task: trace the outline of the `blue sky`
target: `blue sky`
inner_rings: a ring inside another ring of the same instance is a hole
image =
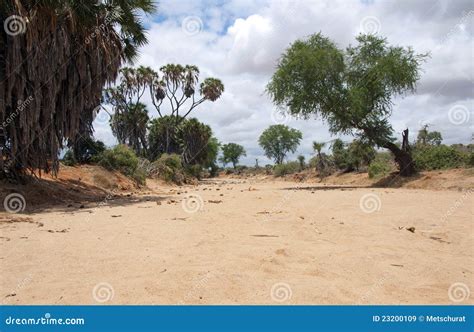
[[[231,1],[180,1],[162,0],[158,6],[158,14],[144,18],[149,29],[149,43],[140,50],[141,56],[135,65],[146,65],[157,69],[167,63],[195,64],[201,69],[201,78],[216,77],[222,80],[226,89],[221,99],[203,104],[192,115],[211,126],[216,137],[223,143],[234,142],[244,145],[248,154],[243,163],[253,165],[257,157],[261,165],[268,162],[257,142],[259,134],[271,124],[283,123],[303,131],[303,140],[296,154],[303,154],[308,158],[313,155],[311,147],[313,140],[330,141],[336,137],[330,135],[325,124],[315,118],[307,121],[279,117],[264,90],[280,55],[295,40],[320,31],[342,47],[355,42],[355,36],[361,32],[377,33],[387,38],[391,43],[406,46],[413,46],[418,53],[431,52],[431,57],[423,67],[424,72],[416,94],[396,99],[391,120],[397,135],[407,126],[412,132],[412,138],[422,124],[430,124],[432,129],[441,131],[446,143],[468,143],[472,140],[474,93],[473,34],[474,6],[472,1],[308,1],[288,1],[284,0],[266,1],[237,0]],[[116,144],[106,120],[100,117],[95,121],[96,137],[111,145]],[[148,98],[150,116],[157,116]]]

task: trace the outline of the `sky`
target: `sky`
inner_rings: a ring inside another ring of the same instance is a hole
[[[243,145],[248,153],[240,163],[253,166],[257,157],[261,166],[270,162],[258,145],[258,137],[269,125],[284,124],[302,131],[303,139],[296,153],[287,157],[291,160],[301,153],[308,159],[313,156],[312,141],[328,142],[338,137],[329,133],[327,124],[316,118],[307,120],[291,118],[280,113],[265,92],[265,88],[275,70],[279,57],[296,39],[303,39],[314,33],[320,32],[335,41],[340,48],[356,44],[355,37],[360,33],[373,33],[385,37],[391,45],[410,46],[418,53],[430,52],[430,56],[422,67],[422,73],[416,93],[394,99],[393,113],[390,119],[397,139],[401,139],[401,131],[408,127],[414,140],[418,129],[425,124],[442,133],[445,144],[472,143],[474,124],[474,2],[467,0],[436,1],[414,0],[390,1],[384,0],[346,1],[330,0],[302,0],[298,1],[278,0],[237,0],[221,1],[161,0],[156,15],[143,17],[147,27],[149,43],[140,49],[140,55],[134,66],[149,66],[157,70],[166,63],[192,64],[199,67],[201,81],[207,77],[215,77],[222,80],[226,90],[216,102],[206,101],[190,114],[210,126],[221,143],[233,142]],[[117,143],[110,130],[106,113],[102,111],[94,123],[96,137],[111,146]],[[151,118],[158,116],[149,98],[145,98]],[[348,143],[352,137],[341,137]]]

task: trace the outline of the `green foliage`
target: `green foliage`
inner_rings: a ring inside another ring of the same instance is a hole
[[[227,143],[229,144],[224,144],[222,147],[222,152],[223,154],[220,160],[224,165],[228,163],[232,163],[234,168],[235,169],[239,161],[239,160],[242,156],[246,156],[246,152],[243,146],[240,145],[235,143]]]
[[[274,160],[276,164],[281,164],[286,156],[286,154],[290,152],[294,153],[296,150],[302,138],[302,133],[298,130],[289,127],[284,125],[272,125],[263,132],[259,138],[259,144],[263,149],[267,157]]]
[[[206,147],[206,159],[204,165],[204,167],[208,168],[210,171],[210,176],[215,177],[213,176],[217,176],[219,168],[217,164],[217,159],[220,147],[220,142],[215,137],[211,137],[208,142],[207,146]]]
[[[300,163],[296,161],[290,161],[292,162],[283,163],[275,165],[274,170],[274,172],[273,170],[275,176],[280,177],[289,174],[297,173],[300,169]]]
[[[300,166],[300,170],[303,170],[305,167],[305,157],[302,155],[298,155],[298,157],[297,158]]]
[[[181,160],[180,156],[175,154],[167,154],[165,153],[160,156],[160,158],[153,162],[152,165],[151,176],[160,178],[168,182],[173,182],[177,184],[181,184],[185,182],[185,172]]]
[[[70,150],[68,150],[63,157],[62,162],[64,165],[69,166],[74,166],[78,164],[77,160],[76,159],[73,152]]]
[[[129,104],[124,109],[117,107],[115,114],[111,116],[110,123],[113,134],[117,139],[120,144],[125,144],[131,147],[137,155],[145,155],[147,147],[146,133],[149,119],[148,112],[145,105],[141,103],[134,104]]]
[[[200,180],[202,176],[202,166],[198,164],[194,164],[186,167],[186,172],[193,177],[198,178],[196,179]]]
[[[358,35],[356,46],[350,46],[345,50],[339,49],[334,42],[318,33],[304,40],[297,40],[288,48],[279,61],[277,69],[268,85],[267,90],[275,104],[288,110],[291,115],[307,117],[316,114],[328,123],[331,133],[359,134],[376,145],[390,149],[397,157],[401,171],[407,176],[413,169],[405,167],[410,164],[410,156],[393,143],[393,130],[388,118],[392,114],[393,97],[414,91],[420,75],[420,66],[426,55],[415,54],[413,49],[389,45],[385,39],[372,35]]]
[[[190,165],[200,164],[206,167],[212,167],[215,163],[219,147],[219,143],[216,139],[212,137],[212,131],[210,127],[200,122],[196,118],[186,119],[182,118],[178,125],[175,125],[176,118],[169,116],[165,116],[161,118],[153,119],[150,125],[148,139],[150,145],[149,154],[149,159],[154,160],[167,151],[171,151],[175,154],[181,155],[185,164]]]
[[[146,176],[146,174],[141,170],[137,172],[139,160],[133,150],[128,147],[124,145],[118,145],[113,148],[106,150],[98,157],[98,164],[110,170],[117,170],[123,174],[132,178],[136,180],[140,184],[144,184]]]
[[[376,153],[375,149],[372,145],[367,142],[357,139],[350,143],[348,148],[349,162],[349,168],[359,170],[361,166],[366,166],[370,164],[375,157]]]
[[[417,144],[420,145],[440,145],[442,141],[442,136],[440,132],[436,131],[429,131],[428,129],[429,125],[425,125],[419,130],[417,138]]]
[[[385,160],[380,159],[382,160],[377,160],[372,162],[369,166],[368,168],[368,172],[369,178],[378,178],[386,176],[390,173],[392,169],[392,165],[388,162]]]
[[[210,127],[200,122],[196,118],[182,121],[180,125],[180,147],[181,153],[184,163],[188,165],[205,164],[211,156],[209,154],[209,149],[208,145],[212,137],[212,131]]]
[[[340,170],[345,170],[350,169],[350,164],[351,166],[349,152],[344,143],[341,139],[337,139],[333,142],[332,147],[332,154],[334,163],[336,168]]]
[[[149,148],[149,153],[148,158],[151,160],[155,160],[164,153],[170,153],[181,154],[182,141],[181,136],[180,126],[176,125],[176,119],[171,116],[163,116],[165,117],[156,118],[150,121],[148,138]]]
[[[84,163],[88,163],[95,162],[98,156],[106,150],[105,144],[97,139],[97,141],[90,137],[81,137],[76,140],[72,146],[72,151],[74,155],[75,160],[79,163],[83,164]]]
[[[457,149],[456,148],[444,145],[434,146],[425,146],[417,146],[413,151],[413,156],[417,170],[428,170],[445,169],[461,167],[468,162],[468,156]]]

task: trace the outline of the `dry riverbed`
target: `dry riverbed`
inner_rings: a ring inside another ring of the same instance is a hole
[[[325,186],[266,180],[249,180],[223,179],[204,182],[199,185],[176,188],[156,186],[146,199],[123,198],[89,205],[82,209],[75,207],[27,214],[3,215],[0,219],[0,295],[4,304],[317,304],[437,304],[474,303],[468,291],[474,291],[473,272],[473,245],[472,192]]]

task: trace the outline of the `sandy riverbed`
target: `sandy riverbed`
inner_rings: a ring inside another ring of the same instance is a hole
[[[0,223],[0,294],[4,304],[281,304],[439,304],[474,303],[470,290],[474,291],[472,194],[458,191],[438,191],[407,189],[342,188],[285,182],[227,179],[181,188],[153,188],[155,192],[148,200],[126,201],[107,201],[83,209],[71,208],[14,216],[31,218],[32,222]],[[413,227],[414,233],[406,229]]]

